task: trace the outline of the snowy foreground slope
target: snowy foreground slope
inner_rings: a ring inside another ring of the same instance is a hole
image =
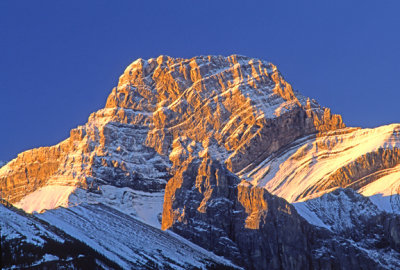
[[[130,268],[139,268],[145,266],[149,266],[149,268],[156,268],[170,267],[174,269],[205,268],[213,263],[217,261],[222,264],[224,260],[192,244],[190,245],[168,233],[152,227],[137,220],[114,209],[101,204],[82,204],[78,206],[50,211],[35,216],[40,219],[44,220],[67,233],[77,238],[125,269]]]
[[[6,248],[2,255],[10,257],[7,267],[36,266],[72,266],[76,268],[171,269],[230,269],[238,266],[249,269],[391,269],[400,267],[400,203],[400,124],[395,124],[372,129],[346,128],[340,116],[294,90],[272,63],[243,56],[202,56],[186,59],[163,56],[147,60],[139,59],[128,66],[107,99],[105,108],[91,114],[86,124],[70,131],[70,137],[54,146],[37,148],[22,153],[0,168],[0,195],[5,204],[11,204],[23,210],[1,206],[0,224]],[[27,260],[10,255],[21,249],[29,255]],[[62,249],[75,245],[80,249],[67,254]]]
[[[67,208],[61,208],[32,216],[26,215],[10,208],[0,205],[2,240],[2,256],[4,263],[4,267],[19,266],[34,266],[39,267],[50,266],[72,266],[83,269],[105,268],[142,269],[207,269],[211,268],[232,269],[238,269],[233,264],[169,232],[165,232],[145,224],[134,218],[102,204],[82,204],[78,206]]]
[[[1,263],[2,269],[22,269],[30,267],[55,269],[58,268],[70,268],[87,269],[102,268],[111,269],[119,266],[118,265],[104,257],[88,246],[45,222],[12,207],[7,207],[0,204],[1,252]]]

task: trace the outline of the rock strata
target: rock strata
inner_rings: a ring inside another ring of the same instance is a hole
[[[45,185],[72,185],[95,190],[98,184],[110,184],[118,186],[126,186],[145,191],[158,191],[163,189],[169,176],[168,170],[171,166],[168,156],[173,149],[172,143],[181,136],[208,147],[218,154],[218,160],[225,164],[230,171],[237,172],[250,165],[257,159],[262,159],[294,140],[302,136],[344,127],[340,116],[331,114],[329,109],[321,108],[315,101],[307,99],[293,90],[273,64],[263,61],[242,56],[233,55],[228,57],[216,56],[202,56],[189,59],[173,58],[165,56],[147,60],[139,59],[129,65],[119,80],[118,86],[113,89],[107,100],[105,108],[92,114],[85,125],[71,130],[70,137],[56,146],[39,148],[27,151],[19,155],[0,170],[0,187],[1,197],[15,203],[28,194]]]

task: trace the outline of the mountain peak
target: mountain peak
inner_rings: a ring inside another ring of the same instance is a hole
[[[96,185],[107,184],[129,187],[140,190],[155,191],[163,189],[169,176],[169,169],[172,163],[168,156],[174,151],[173,141],[184,136],[188,141],[206,148],[200,149],[198,153],[206,153],[216,158],[232,172],[238,172],[250,165],[256,160],[262,159],[301,136],[345,127],[339,115],[331,115],[329,110],[322,108],[315,102],[307,102],[307,98],[294,91],[289,83],[285,81],[275,65],[262,60],[239,55],[223,56],[199,56],[188,59],[171,57],[162,55],[148,60],[138,59],[128,66],[119,79],[119,83],[112,91],[107,100],[105,108],[91,114],[87,124],[72,130],[70,138],[53,147],[46,147],[30,150],[20,155],[2,169],[0,175],[1,191],[12,202],[17,202],[25,196],[43,187],[50,185],[76,186],[96,189]],[[52,188],[52,190],[72,190],[69,188]],[[60,193],[59,198],[66,198],[64,193]]]

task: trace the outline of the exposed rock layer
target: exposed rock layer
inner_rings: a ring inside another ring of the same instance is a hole
[[[90,116],[87,124],[71,131],[70,138],[53,147],[47,147],[30,150],[21,154],[0,170],[0,185],[1,197],[11,202],[15,202],[44,185],[52,184],[75,185],[95,189],[98,184],[110,184],[151,191],[161,190],[165,185],[170,165],[167,157],[173,149],[172,142],[178,138],[185,137],[206,147],[213,148],[219,160],[227,165],[232,172],[240,171],[257,159],[262,159],[294,140],[305,135],[344,127],[340,116],[331,114],[329,109],[323,109],[317,104],[294,92],[291,87],[283,78],[275,66],[266,62],[241,56],[234,55],[229,57],[215,56],[206,56],[184,59],[161,56],[156,59],[144,60],[140,59],[132,63],[120,78],[118,85],[111,93],[107,100],[106,107]]]
[[[240,172],[239,176],[259,186],[265,187],[272,193],[284,198],[290,202],[294,202],[320,196],[337,188],[352,188],[368,196],[381,193],[388,195],[397,194],[400,190],[400,175],[398,171],[400,160],[400,125],[394,124],[373,129],[361,129],[349,128],[328,132],[321,136],[311,136],[302,138],[290,144],[262,160],[257,160],[253,165]]]

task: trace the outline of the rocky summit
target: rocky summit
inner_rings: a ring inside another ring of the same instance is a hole
[[[391,269],[400,267],[400,223],[398,197],[400,181],[400,126],[395,124],[374,129],[348,128],[341,117],[322,107],[316,101],[295,92],[273,63],[238,55],[227,56],[202,56],[186,59],[163,56],[146,60],[138,59],[126,68],[107,100],[105,108],[91,114],[86,124],[70,131],[70,137],[56,145],[26,151],[0,168],[0,195],[7,209],[1,210],[12,218],[1,217],[2,238],[8,251],[16,250],[32,259],[23,265],[16,259],[4,260],[9,268],[38,264],[43,266],[55,261],[57,265],[69,265],[64,255],[44,248],[30,248],[36,236],[43,243],[83,243],[85,250],[81,256],[96,256],[97,267],[131,269],[238,269]],[[89,262],[75,254],[70,266]],[[37,230],[21,229],[24,224],[36,224]],[[33,215],[18,212],[11,204]],[[119,241],[116,247],[113,238]]]

